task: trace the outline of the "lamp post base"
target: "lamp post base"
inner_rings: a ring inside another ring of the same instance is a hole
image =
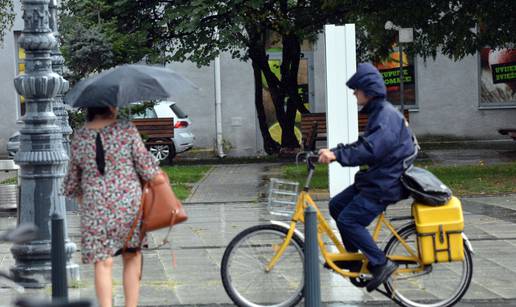
[[[16,244],[12,246],[11,251],[16,261],[15,266],[10,270],[15,282],[26,288],[42,288],[51,283],[52,268],[51,263],[51,245],[49,241],[47,242],[32,242],[29,244]],[[72,285],[77,284],[80,280],[79,266],[68,259],[66,266],[68,285]],[[65,250],[68,257],[76,250],[75,244],[71,242],[66,242],[65,246]]]

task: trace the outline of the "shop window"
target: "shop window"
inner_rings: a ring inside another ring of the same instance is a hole
[[[480,91],[480,107],[493,108],[516,107],[516,49],[494,49],[486,47],[481,49],[480,54],[480,83],[479,87]]]
[[[400,56],[398,51],[394,51],[389,54],[387,59],[381,62],[375,63],[375,65],[379,70],[383,77],[387,88],[387,100],[393,104],[393,105],[400,106]],[[403,92],[404,108],[407,109],[417,109],[416,92],[416,82],[415,73],[414,56],[410,56],[403,51],[402,59],[403,73],[403,84],[404,88]],[[393,50],[398,50],[397,46],[393,46]]]

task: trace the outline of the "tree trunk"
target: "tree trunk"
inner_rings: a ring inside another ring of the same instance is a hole
[[[282,127],[282,147],[287,148],[299,148],[300,146],[299,141],[296,136],[294,131],[295,123],[295,118],[297,111],[295,104],[291,102],[287,102],[287,106],[284,123]]]
[[[283,35],[282,40],[283,48],[282,53],[281,76],[281,90],[286,93],[286,112],[282,128],[282,147],[291,148],[296,148],[301,147],[295,133],[294,129],[295,123],[295,116],[297,111],[302,104],[301,100],[298,93],[298,84],[297,82],[300,58],[300,42],[297,36],[291,35]]]
[[[253,61],[252,63],[254,76],[255,92],[255,104],[259,125],[263,140],[265,153],[270,154],[268,155],[279,152],[280,146],[277,142],[273,140],[268,129],[266,122],[266,116],[264,107],[263,102],[263,94],[262,73],[260,67]]]
[[[264,149],[268,155],[269,154],[278,153],[280,148],[280,144],[273,140],[268,129],[265,110],[263,103],[262,66],[264,62],[267,63],[267,57],[265,51],[265,28],[253,25],[246,28],[250,38],[249,55],[252,63],[255,89],[255,106],[259,123],[260,131],[261,132],[264,144]]]
[[[268,58],[265,47],[264,40],[250,39],[249,55],[253,63],[253,69],[263,72],[265,78],[270,92],[278,122],[282,130],[281,148],[293,149],[299,148],[300,145],[294,131],[295,121],[295,117],[297,110],[304,112],[308,111],[302,104],[298,91],[297,79],[300,57],[300,40],[296,35],[283,36],[283,56],[281,66],[281,80],[279,80],[271,70],[268,62]],[[261,81],[261,73],[257,74],[255,70],[255,86]],[[249,31],[254,29],[247,29]]]

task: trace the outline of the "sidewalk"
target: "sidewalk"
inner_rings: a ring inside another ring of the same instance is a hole
[[[442,165],[452,165],[475,164],[483,163],[490,164],[495,163],[516,161],[516,142],[509,139],[507,140],[485,141],[458,141],[446,143],[440,142],[436,143],[428,142],[421,144],[422,150],[421,156],[425,157],[434,163]]]
[[[260,196],[266,189],[266,183],[261,179],[278,174],[278,164],[217,165],[195,188],[185,205],[189,218],[188,222],[175,228],[171,234],[172,244],[157,251],[145,251],[140,306],[233,306],[222,286],[220,275],[220,263],[225,247],[234,236],[245,228],[261,223],[267,223],[272,218]],[[463,198],[466,226],[465,232],[472,242],[475,253],[473,282],[462,303],[456,306],[516,306],[516,267],[513,262],[516,257],[516,195],[499,197]],[[321,268],[321,284],[322,298],[326,306],[393,306],[385,297],[356,288],[340,276]],[[80,265],[81,282],[68,290],[71,298],[77,297],[94,298],[93,265]],[[123,306],[121,259],[116,257],[114,272],[114,298],[116,306]],[[78,216],[72,213],[68,215],[68,232],[70,239],[78,244],[80,235]],[[5,270],[14,264],[8,245],[0,245],[0,269]],[[405,204],[389,207],[388,216],[407,215],[410,206]],[[15,296],[13,290],[2,288],[0,306],[9,306],[8,302]],[[0,217],[0,231],[15,226],[15,217]],[[48,288],[41,290],[29,290],[30,295],[49,297],[51,292]],[[152,233],[151,242],[159,242],[166,231]],[[73,256],[73,262],[80,264],[78,251]],[[317,202],[323,208],[327,208],[327,200]]]

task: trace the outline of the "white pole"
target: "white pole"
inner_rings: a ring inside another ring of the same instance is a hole
[[[347,144],[358,140],[358,113],[356,101],[351,90],[346,87],[345,83],[356,71],[356,65],[355,24],[348,24],[344,26],[325,25],[325,32],[326,72],[326,102],[327,134],[328,148],[336,147],[338,143]],[[329,184],[330,196],[333,197],[354,182],[354,175],[358,171],[358,167],[343,167],[335,162],[329,165]]]
[[[216,139],[217,151],[219,158],[223,158],[225,155],[223,151],[223,146],[222,123],[222,113],[221,90],[220,65],[220,54],[214,59],[214,68],[215,90],[215,109],[216,131]]]

